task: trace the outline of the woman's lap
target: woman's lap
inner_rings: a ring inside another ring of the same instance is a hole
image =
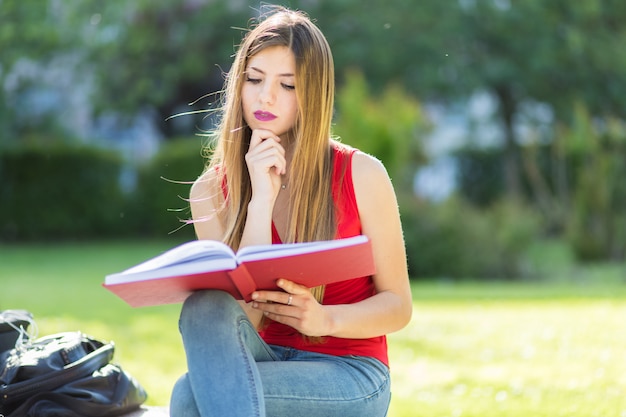
[[[375,359],[358,357],[340,357],[271,346],[282,361],[275,362],[257,362],[263,385],[267,416],[339,416],[343,417],[362,416],[385,416],[390,398],[389,375],[387,367]]]
[[[205,414],[210,415],[214,408],[224,411],[229,401],[233,404],[233,411],[239,407],[238,401],[254,401],[254,385],[264,393],[253,408],[254,415],[323,417],[385,416],[390,398],[389,373],[385,365],[373,358],[327,355],[276,346],[269,346],[262,341],[256,332],[250,330],[243,313],[236,301],[223,293],[207,291],[193,296],[191,302],[185,304],[181,318],[181,326],[189,363],[190,374],[183,377],[175,387],[172,400],[172,415],[199,416],[198,411],[184,412],[181,408],[197,408],[205,410]],[[241,357],[241,366],[236,363],[230,364],[233,371],[251,366],[249,377],[239,375],[236,389],[224,389],[229,383],[228,372],[217,374],[211,370],[218,369],[227,370],[220,361],[230,361],[231,355],[224,356],[224,349],[232,349],[234,357]],[[209,393],[212,389],[221,393],[218,397]],[[247,346],[248,353],[239,352],[243,345]],[[211,336],[213,329],[217,334]],[[215,339],[218,333],[220,340]]]

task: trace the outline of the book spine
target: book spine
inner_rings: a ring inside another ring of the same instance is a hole
[[[251,294],[257,289],[256,284],[245,265],[240,265],[235,269],[228,272],[228,273],[233,283],[237,289],[240,293],[242,298],[247,302],[252,301]]]

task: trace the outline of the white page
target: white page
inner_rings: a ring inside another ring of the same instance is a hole
[[[238,263],[273,258],[283,257],[332,249],[355,245],[359,243],[367,242],[368,238],[364,235],[361,235],[348,238],[325,241],[320,241],[299,243],[275,245],[260,245],[244,247],[237,254],[237,259]]]
[[[229,246],[221,242],[204,240],[198,240],[185,243],[162,254],[117,274],[108,275],[105,279],[106,284],[111,284],[165,277],[175,274],[182,275],[204,272],[208,270],[217,270],[232,269],[236,267],[235,254]]]

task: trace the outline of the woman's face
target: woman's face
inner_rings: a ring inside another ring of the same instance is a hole
[[[242,102],[244,119],[251,129],[263,129],[268,130],[280,137],[291,131],[294,126],[297,115],[297,98],[295,88],[295,57],[289,48],[282,46],[274,46],[262,50],[250,58],[244,76],[244,81],[242,89]]]

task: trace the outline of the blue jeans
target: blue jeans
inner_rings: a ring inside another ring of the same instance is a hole
[[[267,417],[329,417],[333,416],[350,417],[355,416],[382,417],[386,415],[390,400],[390,387],[389,372],[386,366],[375,358],[348,356],[334,356],[269,345],[262,340],[242,309],[232,296],[220,291],[201,291],[193,294],[184,303],[179,324],[187,358],[188,372],[179,379],[173,390],[170,411],[172,417],[194,416]]]

